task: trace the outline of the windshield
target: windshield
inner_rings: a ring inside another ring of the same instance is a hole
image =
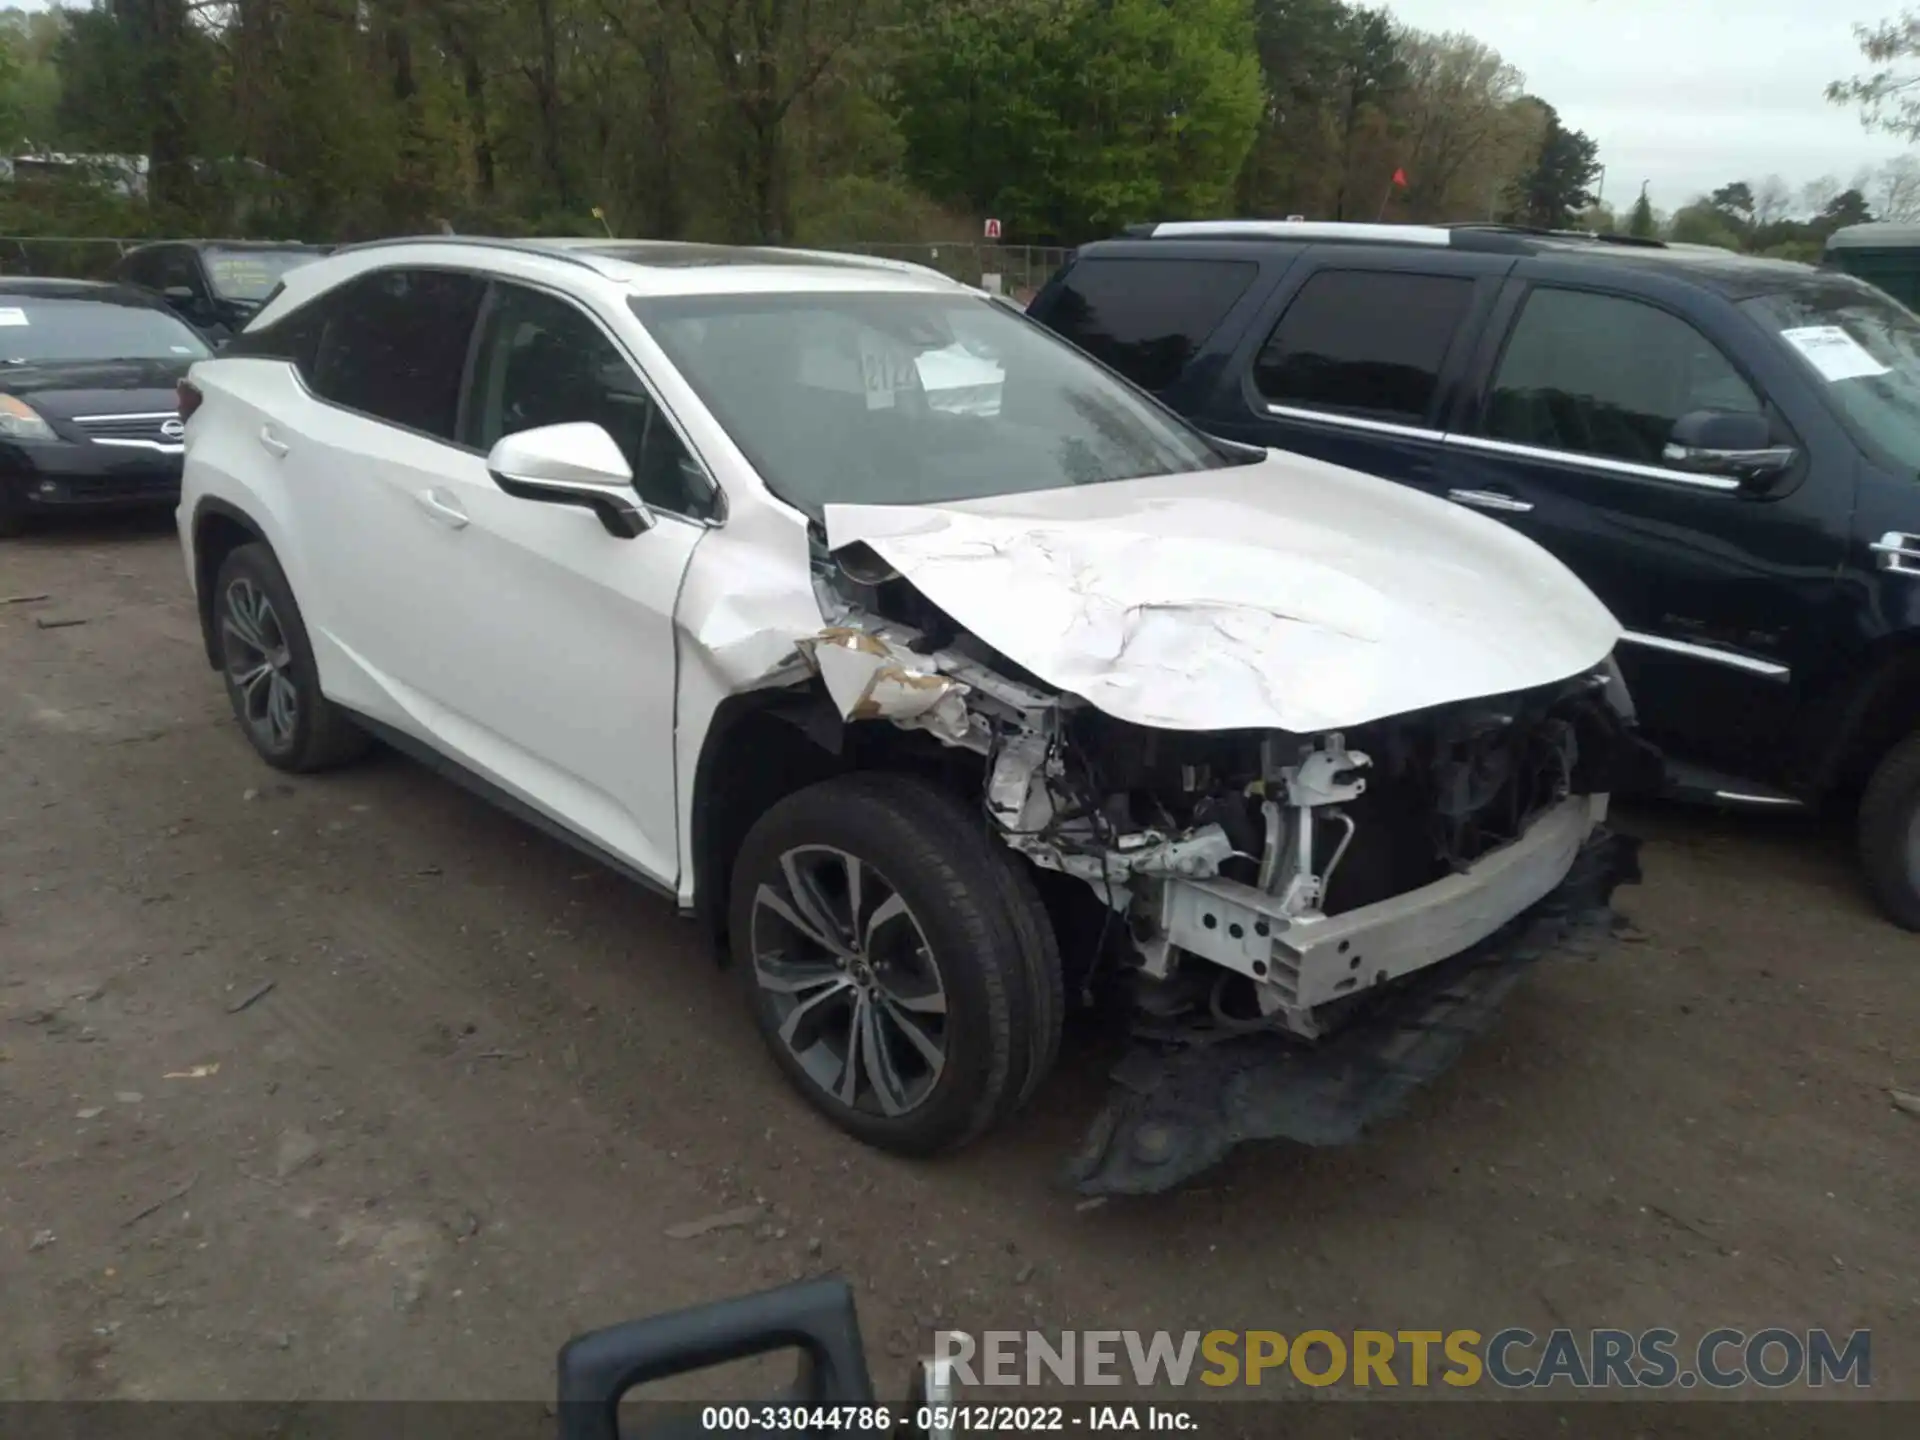
[[[196,360],[210,356],[210,350],[189,327],[165,310],[82,299],[58,299],[0,294],[0,364],[19,365],[48,362],[165,359]]]
[[[264,300],[287,273],[319,258],[318,254],[302,250],[209,248],[202,253],[212,288],[223,299],[258,302]]]
[[[827,503],[921,504],[1203,470],[1229,464],[1203,437],[1036,325],[983,298],[916,293],[670,297],[632,301],[635,312],[778,496],[818,519]]]
[[[1855,438],[1907,470],[1920,474],[1920,319],[1879,290],[1852,278],[1826,276],[1788,291],[1747,300],[1742,306],[1785,341],[1827,387]]]

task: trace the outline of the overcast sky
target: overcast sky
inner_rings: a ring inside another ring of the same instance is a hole
[[[1623,211],[1646,180],[1655,206],[1668,211],[1724,183],[1779,173],[1794,189],[1829,173],[1848,181],[1855,171],[1905,151],[1903,141],[1863,131],[1854,112],[1826,102],[1824,85],[1865,69],[1850,28],[1855,21],[1875,21],[1897,12],[1901,0],[1384,0],[1400,20],[1424,30],[1464,31],[1494,48],[1525,75],[1528,89],[1556,106],[1564,123],[1598,141],[1606,201]]]

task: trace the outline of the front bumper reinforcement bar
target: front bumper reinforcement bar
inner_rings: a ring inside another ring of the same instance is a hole
[[[1610,902],[1616,885],[1639,881],[1638,840],[1597,827],[1560,884],[1533,906],[1467,950],[1385,989],[1362,1014],[1325,1040],[1309,1046],[1271,1033],[1223,1035],[1177,1046],[1138,1044],[1114,1070],[1115,1090],[1070,1165],[1070,1177],[1083,1195],[1149,1194],[1169,1190],[1220,1162],[1234,1145],[1245,1141],[1283,1138],[1318,1147],[1354,1144],[1367,1127],[1400,1111],[1416,1089],[1441,1076],[1491,1023],[1505,997],[1533,962],[1550,954],[1592,958],[1620,921]]]

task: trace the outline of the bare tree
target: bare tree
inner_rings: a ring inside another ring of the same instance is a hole
[[[1898,18],[1875,25],[1855,25],[1854,34],[1863,55],[1876,68],[1864,74],[1830,83],[1824,92],[1831,103],[1857,106],[1865,127],[1920,140],[1920,73],[1913,65],[1920,57],[1920,13],[1906,8]]]
[[[1920,219],[1920,157],[1909,153],[1886,162],[1878,171],[1871,192],[1875,210],[1883,220],[1911,223]]]
[[[1753,202],[1753,220],[1756,227],[1768,226],[1786,218],[1792,209],[1792,193],[1784,179],[1779,174],[1770,174],[1763,179],[1752,184]]]

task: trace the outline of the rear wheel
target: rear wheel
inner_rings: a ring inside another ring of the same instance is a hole
[[[986,834],[978,815],[947,793],[909,776],[875,773],[836,778],[797,792],[777,804],[751,829],[733,870],[730,912],[732,955],[761,1031],[777,1062],[810,1102],[851,1135],[888,1150],[923,1155],[961,1145],[1016,1110],[1037,1085],[1057,1053],[1062,1009],[1059,959],[1047,917],[1019,863]]]
[[[290,588],[269,547],[253,542],[232,550],[219,568],[213,604],[221,666],[232,709],[257,753],[270,765],[289,772],[311,772],[342,764],[366,752],[372,740],[322,694],[312,648]]]
[[[1858,819],[1858,845],[1869,888],[1883,911],[1898,924],[1910,930],[1920,930],[1920,732],[1896,745],[1878,765],[1862,798]]]

